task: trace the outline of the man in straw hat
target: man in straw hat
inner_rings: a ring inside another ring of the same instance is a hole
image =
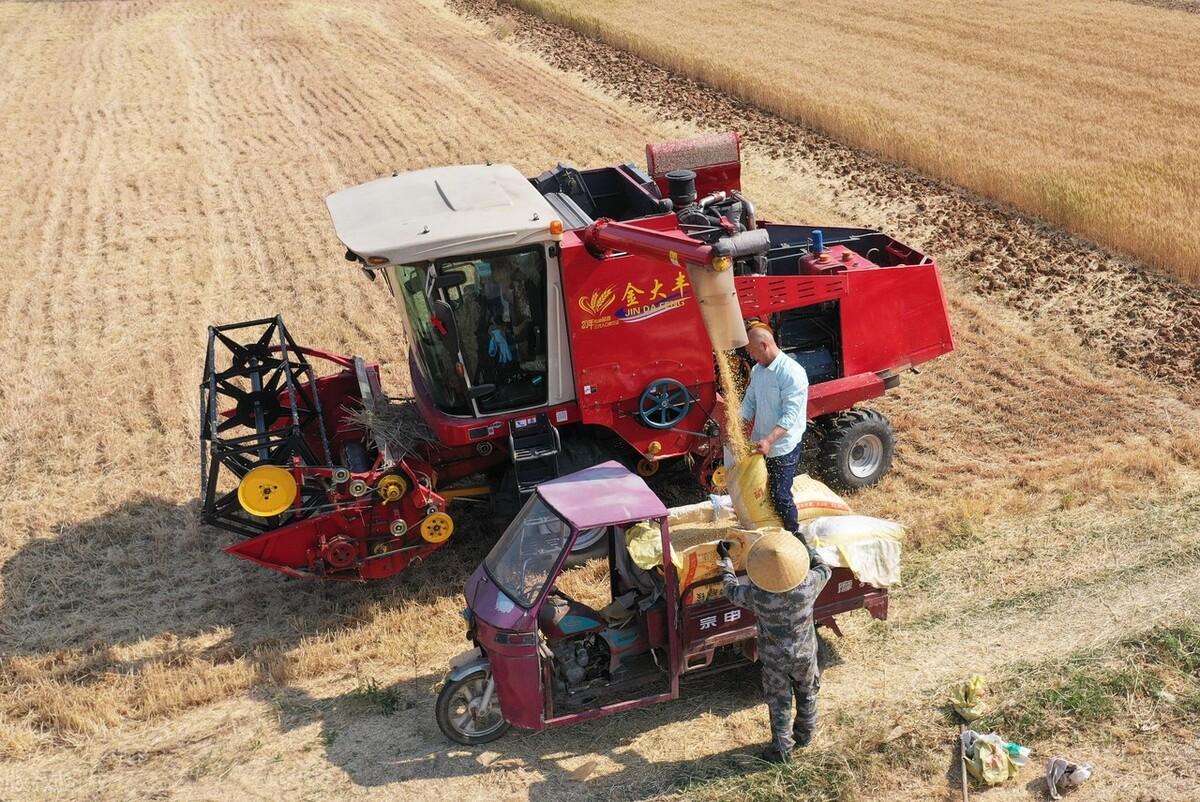
[[[717,548],[725,593],[733,605],[753,611],[757,620],[757,644],[764,693],[769,711],[773,742],[763,755],[769,762],[788,762],[793,748],[806,746],[811,740],[816,722],[816,695],[819,689],[816,636],[812,618],[814,602],[831,576],[831,570],[808,545],[790,533],[775,531],[760,538],[750,547],[744,563],[751,584],[739,584],[726,541],[719,543]],[[795,719],[791,719],[793,695],[796,701]]]
[[[756,451],[765,456],[768,475],[768,489],[773,503],[786,529],[794,533],[798,528],[798,516],[791,489],[800,457],[802,439],[806,428],[808,379],[805,368],[779,348],[770,329],[765,323],[755,320],[749,324],[747,349],[755,361],[742,403],[740,413],[744,423],[752,426],[750,435]]]

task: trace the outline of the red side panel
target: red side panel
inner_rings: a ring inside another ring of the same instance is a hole
[[[931,264],[848,271],[843,275],[847,283],[846,293],[841,302],[842,345],[845,375],[903,369],[929,360],[954,350],[944,295],[936,265]]]
[[[561,259],[568,325],[574,362],[577,398],[582,422],[609,427],[637,449],[644,452],[652,440],[660,442],[664,457],[686,451],[692,437],[679,429],[695,432],[702,428],[715,401],[714,372],[711,347],[685,270],[665,260],[653,260],[630,254],[597,260],[571,234],[564,238]],[[688,416],[674,432],[655,429],[643,425],[636,417],[638,402],[647,385],[662,378],[673,378],[686,385],[697,400]]]
[[[823,382],[810,387],[808,399],[808,415],[810,419],[829,413],[848,409],[856,403],[881,396],[885,393],[886,388],[883,379],[875,373],[864,373]]]
[[[751,275],[735,278],[735,285],[743,318],[762,317],[778,312],[838,299],[845,294],[848,283],[844,274],[826,276],[761,276]]]
[[[876,588],[858,581],[851,570],[846,568],[834,568],[830,579],[816,601],[813,614],[814,622],[818,624],[833,624],[835,615],[859,609],[865,609],[874,617],[881,620],[886,619],[888,595],[887,590]]]

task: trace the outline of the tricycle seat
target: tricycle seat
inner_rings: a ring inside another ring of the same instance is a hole
[[[538,614],[539,627],[551,643],[566,637],[580,635],[603,630],[607,625],[602,615],[592,607],[573,599],[558,591],[554,591],[546,600]]]

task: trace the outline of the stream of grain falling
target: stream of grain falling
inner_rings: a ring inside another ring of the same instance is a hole
[[[736,352],[715,351],[720,389],[725,402],[725,418],[726,442],[732,453],[735,465],[751,452],[740,413],[743,386],[734,368],[737,359]]]

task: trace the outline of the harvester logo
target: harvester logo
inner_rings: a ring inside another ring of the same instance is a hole
[[[590,295],[585,295],[578,298],[577,303],[579,307],[588,317],[581,321],[580,326],[582,330],[591,330],[605,328],[616,324],[614,317],[606,312],[616,302],[616,289],[615,284],[601,290],[595,290]]]
[[[615,316],[620,322],[629,323],[641,322],[684,305],[686,298],[685,291],[689,285],[684,273],[679,271],[668,294],[665,290],[665,285],[656,278],[649,290],[643,289],[629,281],[623,295],[624,307],[616,311]]]
[[[604,312],[615,301],[615,286],[610,286],[603,290],[596,290],[588,297],[579,297],[578,304],[582,310],[593,318],[601,316]]]

